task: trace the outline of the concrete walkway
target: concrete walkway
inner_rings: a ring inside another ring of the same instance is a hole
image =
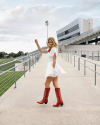
[[[45,75],[48,59],[47,54],[43,54],[41,58],[38,63],[33,67],[35,68],[31,68],[31,72],[27,72],[25,78],[23,77],[17,81],[17,88],[14,88],[15,84],[4,94],[0,98],[0,125],[100,125],[100,76],[97,76],[97,84],[95,87],[94,82],[94,74],[92,77],[91,71],[86,70],[88,74],[85,77],[81,65],[81,71],[77,71],[77,64],[75,68],[74,65],[69,62],[66,61],[59,56],[58,55],[57,61],[59,64],[67,73],[62,75],[58,77],[58,82],[59,86],[61,89],[62,98],[65,104],[61,107],[53,107],[53,106],[57,101],[52,81],[50,85],[51,89],[49,95],[49,100],[48,104],[38,104],[37,101],[41,100],[43,97],[44,90],[45,84],[44,86],[45,80],[46,80]]]

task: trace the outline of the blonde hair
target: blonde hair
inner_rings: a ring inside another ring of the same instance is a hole
[[[48,42],[50,39],[53,43],[52,47],[54,47],[58,48],[58,44],[57,43],[53,37],[50,37],[48,38],[46,43],[49,49],[50,49],[49,46]]]

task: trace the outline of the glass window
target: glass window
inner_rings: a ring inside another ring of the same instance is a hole
[[[68,34],[69,33],[67,29],[65,32],[65,34]]]
[[[61,41],[72,38],[72,37],[79,36],[80,33],[78,33],[80,32],[76,33],[70,36],[59,40],[60,41]],[[60,42],[59,41],[59,43],[60,43]]]
[[[78,24],[73,27],[59,34],[57,34],[57,37],[60,37],[72,32],[78,29],[79,29],[79,24]]]

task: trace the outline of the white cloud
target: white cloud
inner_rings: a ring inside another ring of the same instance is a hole
[[[80,2],[83,6],[91,8],[97,6],[99,3],[100,5],[100,0],[80,0]]]
[[[0,0],[0,3],[4,3],[6,1],[4,0]]]
[[[32,51],[37,48],[36,44],[34,42],[35,39],[38,39],[41,47],[45,45],[46,45],[47,33],[47,28],[45,24],[46,19],[47,20],[49,21],[48,32],[48,37],[52,36],[53,37],[57,40],[56,31],[63,27],[67,25],[74,20],[80,17],[85,18],[93,18],[94,16],[94,22],[98,22],[100,19],[99,17],[97,20],[97,18],[99,11],[99,7],[95,8],[97,9],[92,9],[91,7],[91,12],[87,7],[87,10],[84,6],[80,6],[80,2],[79,4],[75,4],[64,6],[50,6],[50,7],[44,4],[45,5],[39,5],[31,7],[27,9],[26,8],[24,5],[20,5],[16,7],[16,8],[9,11],[6,11],[6,15],[4,15],[0,21],[0,44],[4,45],[8,43],[14,43],[13,50],[13,51],[16,50],[20,49],[21,50],[22,45],[25,52],[27,50]],[[20,44],[18,48],[14,49],[14,45],[16,47],[18,42],[18,44]],[[10,51],[12,49],[8,47],[8,51]],[[0,50],[4,49],[0,47]],[[97,24],[99,23],[94,23]],[[24,45],[25,43],[25,47]]]
[[[3,21],[8,20],[13,21],[11,20],[15,21],[19,19],[23,14],[24,10],[24,6],[23,5],[19,5],[17,8],[9,11],[7,9],[6,14],[7,12],[6,16],[5,16],[0,20]]]
[[[31,3],[34,3],[38,0],[30,0],[32,1],[28,1]]]

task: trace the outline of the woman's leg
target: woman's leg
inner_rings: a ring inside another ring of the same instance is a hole
[[[53,78],[53,84],[55,88],[59,88],[58,83],[58,76],[57,76]]]
[[[61,93],[60,89],[58,85],[58,76],[56,77],[54,77],[53,82],[54,88],[55,86],[55,92],[57,99],[57,103],[52,106],[58,107],[60,104],[62,107],[63,103],[63,99],[62,101]]]
[[[47,77],[47,78],[45,82],[45,88],[49,88],[50,86],[51,81],[53,81],[53,77]]]
[[[46,105],[48,102],[48,98],[50,90],[50,86],[49,88],[50,83],[53,79],[53,77],[47,77],[45,84],[45,86],[43,98],[41,101],[37,101],[37,103],[41,104],[45,103]]]

